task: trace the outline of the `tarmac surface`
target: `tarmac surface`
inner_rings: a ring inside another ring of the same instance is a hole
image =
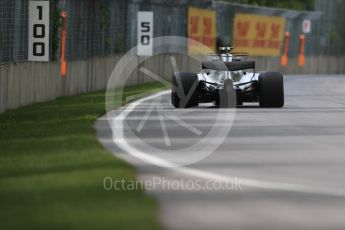
[[[128,161],[136,167],[139,179],[147,184],[146,189],[148,193],[158,200],[160,207],[160,219],[165,229],[251,229],[255,230],[308,229],[317,230],[334,229],[345,230],[345,75],[340,76],[285,76],[285,107],[281,109],[263,109],[254,104],[247,104],[234,110],[220,110],[209,105],[203,105],[199,108],[184,110],[177,110],[170,104],[170,92],[164,92],[134,102],[99,119],[95,125],[100,142],[115,155]]]

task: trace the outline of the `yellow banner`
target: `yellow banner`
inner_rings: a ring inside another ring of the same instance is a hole
[[[199,44],[194,42],[190,42],[188,46],[189,54],[203,54],[208,53],[210,49],[214,52],[216,45],[216,38],[217,34],[216,25],[216,13],[215,11],[196,8],[190,7],[188,13],[188,37],[193,40],[201,43],[209,48],[209,49],[203,48]]]
[[[250,55],[265,56],[280,56],[280,51],[283,44],[283,38],[285,27],[285,18],[276,16],[265,16],[249,14],[236,14],[234,22],[233,37],[233,45],[236,51],[249,53]]]

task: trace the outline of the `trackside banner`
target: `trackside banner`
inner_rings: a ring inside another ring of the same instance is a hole
[[[283,36],[285,29],[285,18],[276,16],[265,16],[249,14],[236,14],[234,22],[233,37],[233,45],[236,51],[241,52],[246,52],[251,55],[262,56],[280,56],[280,52],[283,42]]]
[[[188,11],[188,37],[191,39],[201,43],[207,47],[214,51],[216,46],[216,36],[217,32],[216,27],[216,12],[211,10],[202,9],[190,7]],[[208,51],[204,49],[194,42],[190,42],[188,46],[188,50],[189,54],[198,54],[196,53],[203,54],[208,53]]]

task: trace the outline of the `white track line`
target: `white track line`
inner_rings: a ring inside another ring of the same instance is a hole
[[[284,183],[280,183],[261,180],[257,180],[248,178],[242,178],[218,174],[195,169],[187,167],[181,167],[165,160],[143,152],[132,147],[123,136],[123,121],[137,106],[146,101],[161,96],[170,92],[171,91],[164,91],[154,95],[141,99],[129,104],[121,113],[121,114],[115,117],[108,118],[113,132],[113,140],[119,148],[134,157],[163,168],[165,168],[184,175],[203,179],[220,181],[221,182],[232,182],[236,180],[240,181],[242,186],[254,188],[282,191],[305,193],[319,195],[338,196],[345,197],[345,190],[332,188],[324,188],[307,186],[303,185]]]

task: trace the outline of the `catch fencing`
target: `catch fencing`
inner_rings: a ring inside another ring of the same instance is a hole
[[[0,63],[11,62],[18,62],[27,60],[27,46],[28,40],[27,36],[28,32],[28,1],[20,0],[14,0],[10,1],[6,0],[0,0]]]
[[[344,40],[345,36],[345,28],[344,24],[345,20],[345,0],[315,0],[315,10],[320,11],[323,13],[319,20],[315,21],[315,27],[311,37],[310,38],[315,46],[315,52],[320,55],[326,55],[339,56],[345,54],[345,44]]]
[[[312,22],[312,32],[307,35],[306,50],[306,55],[310,56],[323,55],[345,55],[345,43],[341,40],[345,35],[344,19],[345,1],[328,0],[315,0],[315,10],[321,12],[296,11],[281,9],[242,5],[218,1],[200,0],[88,0],[51,0],[50,56],[52,61],[60,59],[60,38],[61,20],[59,16],[59,11],[64,10],[68,12],[67,43],[67,50],[66,55],[68,60],[77,60],[123,53],[137,45],[137,11],[154,11],[154,37],[171,35],[188,37],[188,8],[192,6],[214,10],[217,12],[217,27],[218,37],[230,44],[232,43],[233,24],[235,13],[248,13],[252,14],[282,16],[286,18],[286,28],[291,34],[290,56],[297,56],[299,43],[298,35],[302,33],[302,21],[309,18]],[[17,62],[27,61],[28,8],[28,0],[0,0],[0,63]]]

